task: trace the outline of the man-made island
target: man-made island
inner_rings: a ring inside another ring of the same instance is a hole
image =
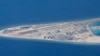
[[[19,26],[13,27],[8,28],[0,30],[0,36],[8,37],[17,38],[26,38],[35,39],[50,40],[57,41],[55,40],[59,41],[72,42],[87,43],[100,43],[100,36],[98,36],[94,35],[89,26],[89,24],[92,24],[90,23],[100,21],[100,18],[98,18],[94,19],[81,21],[65,22],[55,23],[44,24],[30,25]],[[98,29],[97,27],[93,27],[96,29],[96,28]],[[100,27],[99,28],[100,30]]]

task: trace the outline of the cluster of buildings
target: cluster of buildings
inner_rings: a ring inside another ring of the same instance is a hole
[[[26,26],[15,27],[4,29],[0,31],[0,35],[3,36],[17,37],[21,37],[22,39],[22,37],[25,38],[37,39],[52,40],[66,41],[70,41],[74,42],[72,41],[77,42],[90,42],[95,39],[93,34],[90,29],[88,25],[91,21],[92,20],[88,21],[82,21],[68,22],[57,23],[47,24],[34,25]]]

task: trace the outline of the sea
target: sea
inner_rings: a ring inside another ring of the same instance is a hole
[[[100,16],[100,0],[0,0],[0,29],[5,29],[3,28],[11,27],[19,25],[39,24],[49,23],[71,21],[86,20],[94,18],[99,18]],[[76,44],[65,42],[48,41],[27,39],[17,39],[6,37],[0,37],[0,56],[100,56],[100,45],[90,45],[80,44]]]
[[[89,26],[94,35],[99,36],[100,36],[100,29],[92,29],[92,27],[99,26],[100,26],[100,22],[94,22],[89,25]]]

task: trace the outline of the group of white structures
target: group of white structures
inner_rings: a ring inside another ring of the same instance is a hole
[[[8,37],[17,38],[22,38],[37,39],[47,40],[60,41],[69,42],[84,43],[100,43],[100,36],[95,36],[91,30],[89,26],[89,24],[92,24],[90,23],[100,21],[100,18],[96,18],[94,19],[88,20],[78,21],[66,22],[54,23],[42,24],[30,25],[26,25],[11,27],[3,29],[0,30],[0,36]],[[94,29],[100,29],[100,26],[96,26],[94,27],[92,28]]]

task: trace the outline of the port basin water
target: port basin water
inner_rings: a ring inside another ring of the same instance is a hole
[[[95,22],[89,25],[90,28],[94,35],[99,36],[100,36],[100,20],[99,22]]]

